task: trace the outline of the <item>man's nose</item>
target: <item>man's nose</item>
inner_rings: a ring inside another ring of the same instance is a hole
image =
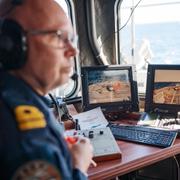
[[[70,57],[74,57],[79,54],[79,49],[76,47],[71,46],[73,45],[69,45],[68,49],[65,51],[65,56]]]

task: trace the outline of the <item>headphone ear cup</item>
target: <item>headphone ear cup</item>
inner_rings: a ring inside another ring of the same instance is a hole
[[[1,25],[0,34],[0,65],[2,69],[10,70],[11,69],[16,69],[20,68],[25,64],[26,60],[26,54],[27,49],[26,42],[26,38],[24,34],[24,32],[21,26],[16,22],[12,20],[4,19]]]

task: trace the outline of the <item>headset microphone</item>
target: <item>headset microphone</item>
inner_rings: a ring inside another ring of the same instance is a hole
[[[78,79],[78,74],[76,72],[74,73],[73,74],[70,78],[75,81]]]
[[[13,0],[10,2],[14,5],[21,5],[23,2],[23,0]]]

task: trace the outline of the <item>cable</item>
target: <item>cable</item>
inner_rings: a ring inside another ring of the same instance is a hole
[[[135,8],[132,8],[132,10],[127,20],[123,26],[119,29],[117,29],[119,30],[114,32],[116,33],[120,31],[125,27],[126,27],[126,26],[128,23],[134,12],[134,11],[140,3],[142,0],[137,1],[139,2],[133,7]]]
[[[121,27],[119,27],[121,28],[116,31],[115,30],[113,34],[117,34],[116,33],[121,31],[125,26],[126,28],[126,26],[128,23],[133,14],[134,10],[135,10],[142,0],[139,0],[137,4],[135,5],[130,14],[127,20],[123,26]],[[108,35],[104,40],[101,45],[100,48],[104,45],[104,44],[111,36]]]
[[[180,166],[178,161],[175,155],[173,157],[176,163],[177,167],[177,180],[179,180],[180,178],[180,171],[179,173],[180,169]]]
[[[51,93],[47,94],[49,95],[55,106],[55,108],[57,113],[58,119],[57,117],[58,121],[59,122],[61,123],[62,121],[61,120],[61,116],[59,106],[57,102]]]
[[[70,121],[74,122],[74,120],[72,116],[70,115],[66,106],[66,104],[64,101],[64,105],[63,103],[61,107],[59,104],[57,98],[54,98],[52,94],[48,93],[50,94],[48,94],[52,100],[54,105],[55,105],[55,109],[58,117],[58,121],[61,123],[63,122],[61,121],[72,120]],[[62,116],[60,112],[62,109],[63,114],[62,112]]]

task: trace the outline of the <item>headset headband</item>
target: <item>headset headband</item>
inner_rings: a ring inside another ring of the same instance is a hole
[[[21,5],[23,2],[23,0],[13,0],[10,2],[14,5]]]

